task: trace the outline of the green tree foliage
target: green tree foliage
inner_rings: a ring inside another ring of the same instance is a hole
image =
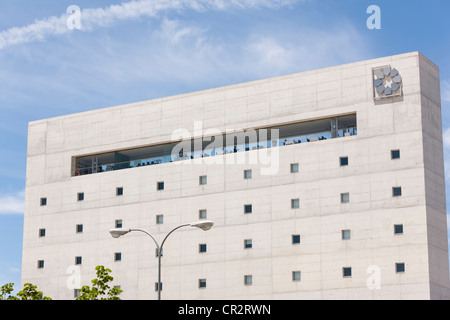
[[[102,266],[95,267],[97,278],[92,280],[92,287],[87,286],[83,286],[80,290],[80,296],[75,299],[78,300],[120,300],[119,295],[122,291],[121,289],[117,288],[110,288],[108,283],[113,281],[113,277],[108,274],[112,271],[111,270]]]
[[[35,286],[29,283],[25,283],[24,286],[23,290],[18,293],[17,296],[22,300],[52,300],[51,298],[43,296],[43,292],[37,291],[37,286]]]
[[[23,290],[19,292],[16,296],[11,295],[14,289],[14,285],[12,282],[0,287],[0,300],[52,300],[51,298],[43,296],[42,292],[37,290],[37,286],[35,286],[29,283],[25,283]]]
[[[119,296],[122,290],[116,287],[112,288],[107,284],[113,281],[113,277],[110,276],[111,270],[102,266],[98,266],[95,268],[97,277],[91,281],[92,283],[92,289],[88,286],[83,286],[80,290],[80,296],[75,300],[120,300]],[[14,283],[9,283],[0,287],[0,300],[52,300],[51,298],[44,296],[42,292],[37,290],[38,287],[26,282],[23,289],[16,296],[12,295],[14,288]]]
[[[14,289],[14,285],[13,283],[10,283],[6,284],[1,287],[0,288],[0,300],[20,300],[16,297],[11,295],[11,294]]]

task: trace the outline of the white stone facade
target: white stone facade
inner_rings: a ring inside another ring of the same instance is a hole
[[[444,299],[450,298],[448,253],[439,74],[439,69],[419,52],[405,54],[176,96],[31,122],[29,128],[22,272],[22,283],[31,282],[53,299],[74,299],[68,267],[75,265],[75,257],[83,257],[79,268],[82,285],[88,285],[95,275],[94,266],[103,265],[113,270],[114,284],[121,286],[123,299],[156,299],[157,263],[154,242],[143,233],[132,233],[114,240],[108,232],[121,219],[124,228],[139,228],[148,231],[159,241],[176,226],[199,220],[199,210],[207,210],[207,219],[214,222],[214,227],[206,232],[192,228],[183,228],[173,233],[164,246],[162,262],[163,299]],[[279,171],[273,175],[261,175],[260,164],[212,164],[170,163],[74,177],[74,157],[171,142],[173,131],[182,128],[194,133],[194,122],[202,122],[203,130],[250,129],[338,116],[348,114],[357,114],[357,136],[278,147]],[[402,96],[374,99],[373,70],[384,65],[397,69],[402,77]],[[400,150],[400,159],[392,159],[391,150]],[[394,225],[403,225],[403,234],[395,234]],[[245,275],[252,275],[252,285],[243,284]],[[199,185],[199,176],[207,175],[207,185]],[[401,187],[401,196],[393,197],[393,187]],[[350,230],[350,239],[342,240],[342,230]],[[343,277],[343,268],[351,267],[351,277]],[[244,214],[245,204],[252,204],[252,214]],[[291,173],[290,165],[298,163],[299,173]],[[348,166],[340,166],[340,157],[348,157]],[[252,171],[252,179],[244,179],[244,169]],[[164,191],[155,190],[158,181],[164,181]],[[291,208],[291,199],[299,199],[299,208]],[[164,224],[156,224],[156,215],[164,215]],[[300,244],[292,244],[292,235],[300,235]],[[341,203],[342,193],[349,194],[349,203]],[[245,239],[252,239],[252,248],[244,249]],[[207,244],[207,252],[199,253],[199,244]],[[199,279],[206,279],[206,288],[199,288]],[[404,272],[397,272],[396,264],[404,264]],[[293,272],[300,272],[300,280],[293,281]],[[116,196],[117,187],[123,187],[123,196]],[[84,201],[78,201],[77,193],[84,193]],[[46,206],[40,206],[40,198],[47,198]],[[121,253],[121,261],[115,261],[115,253]],[[76,225],[83,225],[83,232],[77,232]],[[39,229],[45,229],[45,236],[40,236]],[[38,268],[38,261],[44,261],[43,268]]]

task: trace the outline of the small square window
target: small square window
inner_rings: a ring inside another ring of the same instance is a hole
[[[292,274],[292,281],[301,281],[301,272],[299,271],[293,271]]]
[[[37,264],[37,266],[39,269],[43,269],[44,267],[44,260],[39,260]]]
[[[405,271],[405,264],[403,263],[396,263],[396,273],[404,273]]]
[[[246,205],[244,205],[244,213],[247,214],[252,213],[252,205],[250,204]]]
[[[392,150],[391,153],[391,159],[393,160],[397,159],[400,159],[400,150]]]
[[[299,199],[291,199],[291,208],[294,209],[298,209],[300,205]]]
[[[82,224],[78,224],[77,226],[76,224],[76,233],[82,233],[83,231],[83,226]]]
[[[79,298],[77,297],[81,296],[80,289],[74,289],[74,298]]]
[[[157,215],[156,218],[156,224],[163,224],[164,220],[164,216],[162,215]]]
[[[206,279],[199,279],[199,288],[206,288]]]
[[[123,227],[123,223],[121,219],[117,219],[119,220],[115,220],[115,228],[121,228]]]
[[[298,163],[293,163],[295,164],[291,164],[290,167],[290,172],[293,173],[298,173],[299,171],[299,167]]]
[[[343,270],[343,277],[348,278],[346,277],[351,277],[352,275],[352,268],[350,267],[344,267]]]
[[[351,238],[351,231],[349,230],[342,230],[342,240],[350,240]]]
[[[123,187],[120,187],[116,188],[116,196],[122,196],[123,194]]]
[[[42,206],[46,206],[47,204],[47,198],[41,198],[40,201],[40,205]]]
[[[78,193],[77,196],[77,200],[80,201],[84,201],[84,193]]]
[[[300,244],[300,235],[292,235],[292,244]]]
[[[205,244],[199,244],[199,253],[203,253],[207,252],[207,245]]]
[[[252,239],[248,239],[244,240],[244,249],[251,249],[252,247]]]
[[[252,275],[245,275],[244,278],[244,284],[248,286],[252,285],[253,281],[252,280]]]
[[[203,209],[201,210],[199,210],[199,219],[207,219],[207,210]]]
[[[345,166],[348,166],[349,165],[349,161],[348,157],[341,157],[340,160],[340,165],[341,167]]]
[[[164,182],[157,182],[157,190],[159,191],[164,190]]]
[[[394,225],[394,234],[397,235],[402,235],[403,233],[403,225]]]
[[[349,203],[349,193],[342,193],[341,196],[341,203]]]
[[[199,184],[202,185],[206,185],[207,183],[207,176],[200,176],[199,179]]]
[[[245,170],[244,173],[244,179],[252,179],[252,170]]]
[[[114,252],[114,261],[121,261],[122,259],[122,257],[120,252],[116,252],[115,254]]]
[[[81,265],[82,263],[82,257],[80,256],[76,257],[75,258],[75,265]]]
[[[39,229],[39,237],[45,237],[46,229]]]
[[[393,197],[398,197],[402,196],[402,188],[400,187],[393,187]]]

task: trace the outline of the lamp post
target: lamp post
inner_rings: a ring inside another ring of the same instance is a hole
[[[185,227],[195,227],[207,231],[211,229],[214,224],[212,221],[200,221],[195,223],[185,224],[181,225],[175,228],[168,233],[160,245],[158,243],[152,235],[146,231],[139,229],[125,229],[121,228],[111,229],[109,232],[113,238],[118,238],[128,233],[133,232],[142,232],[146,234],[151,237],[155,244],[157,248],[158,260],[158,300],[161,300],[161,263],[162,249],[164,244],[167,239],[172,233],[178,229]]]

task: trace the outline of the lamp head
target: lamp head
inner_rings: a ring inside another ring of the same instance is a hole
[[[192,227],[196,227],[202,229],[203,231],[207,231],[211,229],[214,224],[212,221],[208,221],[209,220],[205,221],[200,221],[195,223],[191,223],[190,226]]]
[[[112,237],[115,238],[119,238],[119,237],[124,235],[130,232],[130,230],[119,228],[115,228],[117,229],[112,229],[109,231]]]

